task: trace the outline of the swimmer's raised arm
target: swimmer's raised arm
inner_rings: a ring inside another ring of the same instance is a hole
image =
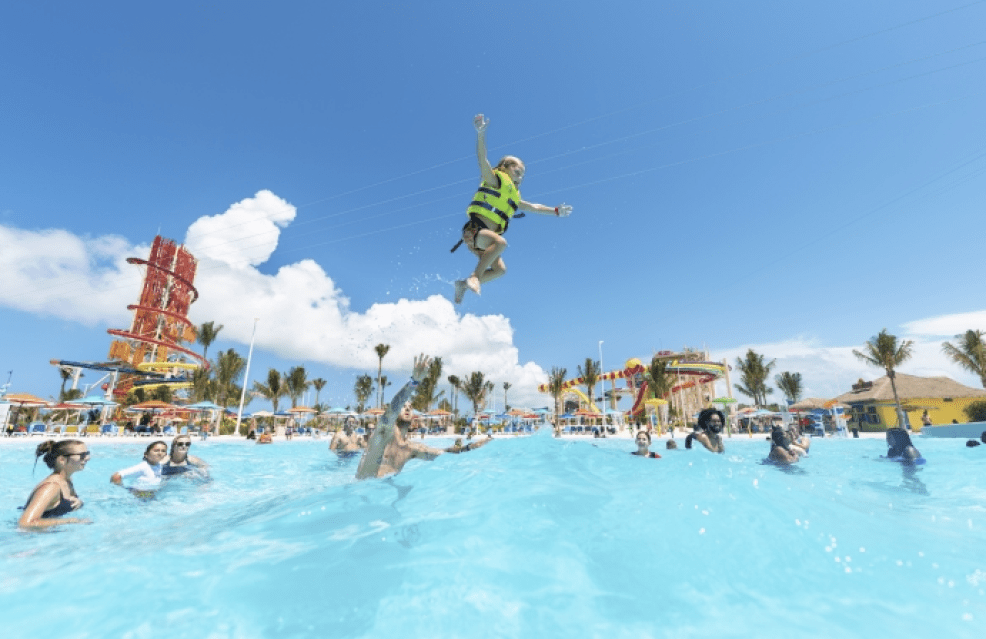
[[[481,114],[477,114],[474,119],[474,126],[477,131],[477,157],[483,182],[499,188],[499,180],[495,175],[492,167],[487,157],[487,152],[485,138],[485,132],[489,122],[490,121]]]
[[[411,378],[395,395],[381,418],[368,443],[366,452],[361,459],[356,475],[356,479],[363,479],[376,476],[388,444],[394,439],[394,432],[396,421],[403,407],[417,386],[425,377],[431,362],[431,358],[422,354],[415,358]]]

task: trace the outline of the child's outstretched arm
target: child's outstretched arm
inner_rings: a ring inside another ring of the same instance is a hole
[[[480,170],[483,182],[489,184],[495,188],[499,188],[499,180],[494,173],[491,165],[488,160],[485,138],[485,131],[490,121],[483,114],[479,114],[475,116],[473,124],[477,131],[477,156]]]
[[[548,206],[540,204],[526,202],[522,200],[519,204],[518,208],[525,211],[547,215],[552,215],[562,217],[566,217],[570,215],[572,211],[572,206],[563,203],[555,207]]]

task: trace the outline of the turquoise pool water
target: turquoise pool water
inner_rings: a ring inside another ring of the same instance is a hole
[[[500,440],[478,451],[410,465],[393,480],[351,481],[358,459],[335,461],[324,440],[272,444],[194,442],[192,452],[212,464],[211,483],[174,479],[150,502],[109,484],[110,473],[137,462],[147,442],[92,445],[94,457],[75,482],[93,524],[38,534],[16,530],[17,509],[44,472],[31,473],[33,441],[0,446],[0,607],[5,637],[796,637],[982,636],[986,610],[986,447],[966,449],[962,440],[914,440],[929,463],[913,473],[877,458],[886,448],[880,440],[815,440],[811,457],[790,470],[760,464],[769,447],[763,439],[729,438],[724,457],[697,450],[668,451],[660,461],[631,457],[629,440],[557,440],[542,432],[532,437]]]

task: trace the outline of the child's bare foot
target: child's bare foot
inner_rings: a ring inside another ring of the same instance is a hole
[[[479,279],[475,276],[470,276],[465,282],[466,286],[471,290],[478,295],[481,295],[481,285]]]
[[[454,300],[456,304],[461,304],[465,292],[467,288],[466,280],[458,280],[454,282],[455,289],[455,293]]]

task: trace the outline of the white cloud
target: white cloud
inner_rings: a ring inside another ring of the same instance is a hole
[[[904,333],[914,339],[920,337],[942,337],[950,339],[969,330],[986,330],[986,310],[940,316],[912,321],[903,325]]]
[[[242,200],[220,215],[202,217],[190,226],[185,244],[199,260],[195,284],[201,296],[190,310],[190,319],[196,323],[211,321],[224,325],[222,338],[249,344],[255,318],[259,318],[255,347],[292,361],[317,362],[340,367],[375,370],[378,362],[374,347],[381,342],[392,346],[384,361],[384,370],[392,376],[409,372],[415,355],[422,352],[443,357],[445,375],[465,375],[478,369],[496,382],[501,393],[503,380],[511,383],[511,405],[543,405],[547,401],[535,388],[548,379],[543,369],[531,362],[520,364],[509,319],[502,315],[459,315],[450,300],[436,295],[420,300],[401,299],[393,303],[376,303],[363,312],[351,310],[349,300],[317,262],[307,259],[281,267],[274,275],[256,269],[275,251],[281,228],[294,219],[295,208],[269,191],[260,191],[255,197]],[[0,226],[0,267],[14,276],[0,279],[0,304],[93,325],[102,322],[115,327],[127,326],[131,317],[125,306],[134,302],[140,287],[139,269],[125,263],[126,256],[147,256],[150,246],[133,246],[121,237],[81,238],[62,230],[31,232]]]
[[[262,190],[252,198],[247,198],[233,205],[223,214],[200,217],[189,228],[184,242],[189,251],[199,259],[207,259],[239,267],[256,266],[265,262],[277,247],[280,232],[279,227],[285,227],[295,218],[296,208],[267,190]]]
[[[133,303],[140,285],[140,272],[126,262],[126,258],[135,255],[147,255],[150,245],[134,246],[121,236],[80,237],[59,229],[32,231],[0,225],[0,302],[5,306],[27,312],[56,317],[90,326],[103,322],[113,325],[126,325],[131,317],[125,306]]]

